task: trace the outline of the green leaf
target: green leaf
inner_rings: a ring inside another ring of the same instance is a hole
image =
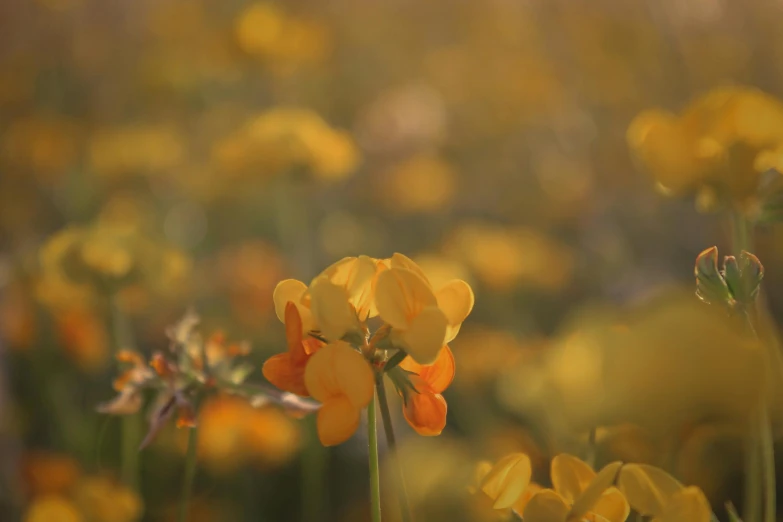
[[[718,303],[728,303],[732,299],[727,284],[718,268],[718,252],[717,247],[712,247],[705,250],[697,256],[694,270],[697,286],[696,295],[704,302],[709,304]]]

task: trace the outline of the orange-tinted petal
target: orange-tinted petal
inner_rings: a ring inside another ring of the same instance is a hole
[[[626,464],[620,470],[617,483],[619,488],[633,509],[645,516],[657,516],[661,514],[673,495],[684,487],[680,483],[665,471],[652,465],[640,464]]]
[[[527,505],[534,495],[543,490],[543,488],[537,484],[532,481],[528,486],[523,493],[513,505],[512,507],[513,511],[517,513],[521,517]]]
[[[555,491],[569,504],[573,504],[595,477],[596,473],[583,461],[571,455],[565,454],[561,454],[554,457],[551,463],[551,478]]]
[[[342,443],[350,438],[356,431],[359,425],[361,410],[353,406],[350,400],[344,396],[336,396],[326,401],[320,409],[317,415],[317,429],[319,438],[324,446],[330,446]]]
[[[621,462],[618,461],[608,464],[597,473],[594,478],[574,501],[571,508],[570,517],[576,519],[580,518],[590,512],[603,495],[614,483],[622,464]],[[623,498],[623,504],[626,504]]]
[[[440,434],[445,427],[447,414],[447,404],[444,398],[439,394],[427,392],[420,393],[411,393],[403,410],[405,418],[418,434],[425,436],[435,436]]]
[[[620,491],[616,487],[611,487],[607,489],[595,503],[590,511],[601,516],[611,522],[624,522],[627,518],[630,512],[630,507],[628,502]]]
[[[307,355],[303,344],[302,323],[300,314],[297,307],[293,302],[289,301],[286,305],[284,319],[288,352],[290,354],[292,363],[298,365],[304,364]]]
[[[305,366],[302,364],[295,364],[290,352],[275,355],[266,360],[262,368],[262,373],[269,382],[278,388],[301,396],[309,396],[304,380]]]
[[[653,522],[710,522],[712,513],[710,506],[703,493],[698,487],[691,486],[683,489],[672,496],[670,501],[661,515],[653,518]]]
[[[373,397],[374,389],[374,375],[369,364],[360,353],[355,350],[348,344],[342,341],[338,341],[327,345],[310,357],[305,370],[305,385],[312,396],[323,403],[336,396],[345,396],[357,410],[364,408]]]
[[[400,364],[402,368],[410,372],[417,374],[422,381],[427,384],[428,388],[435,393],[441,393],[452,383],[456,370],[454,356],[448,345],[445,345],[438,354],[437,358],[433,364],[425,366],[418,363],[409,356],[404,359]]]

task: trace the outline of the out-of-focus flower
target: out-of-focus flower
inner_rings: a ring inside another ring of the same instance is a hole
[[[525,453],[514,453],[501,458],[497,463],[483,462],[478,464],[477,473],[481,491],[493,501],[493,508],[501,510],[511,508],[525,492],[531,483],[532,469],[530,460]]]
[[[317,427],[320,440],[326,446],[339,444],[350,438],[359,426],[361,412],[374,397],[374,378],[372,369],[362,355],[345,342],[336,341],[322,348],[313,355],[305,370],[305,384],[308,391],[313,398],[321,402],[322,406],[318,412]]]
[[[579,459],[570,455],[560,454],[553,459],[551,465],[551,477],[554,489],[543,489],[532,496],[524,508],[523,518],[532,522],[542,521],[561,522],[591,517],[612,522],[624,522],[630,513],[629,503],[618,489],[612,486],[621,467],[621,462],[610,463],[597,473],[588,465]]]
[[[85,519],[77,507],[72,501],[65,497],[57,495],[48,495],[35,499],[27,509],[24,518],[24,522],[47,522],[56,520],[59,522],[85,522]]]
[[[444,160],[436,156],[428,154],[422,154],[410,158],[391,168],[381,179],[381,184],[377,191],[381,200],[392,212],[407,213],[434,212],[442,209],[451,202],[455,194],[457,181],[452,167]]]
[[[91,476],[83,478],[77,485],[74,492],[75,500],[84,516],[85,521],[94,522],[133,522],[139,519],[143,510],[143,502],[134,491],[110,478],[102,476]]]
[[[89,166],[96,174],[108,177],[117,177],[138,174],[161,174],[177,166],[186,156],[186,145],[181,135],[175,128],[164,125],[147,125],[139,124],[113,128],[108,128],[97,131],[91,138],[89,146]]]
[[[241,49],[247,53],[269,61],[277,70],[286,69],[302,64],[315,63],[323,60],[331,51],[331,38],[326,26],[318,21],[299,18],[283,11],[279,6],[266,2],[257,2],[248,6],[238,17],[235,28],[236,38]]]
[[[452,382],[456,369],[453,355],[447,344],[441,350],[435,362],[429,366],[420,365],[409,356],[400,363],[400,367],[404,370],[411,373],[410,379],[414,389],[403,395],[404,406],[403,411],[405,417],[408,422],[420,435],[431,436],[440,434],[446,425],[447,403],[441,394]]]
[[[212,158],[216,165],[230,174],[252,173],[270,176],[297,168],[304,168],[317,178],[332,181],[343,179],[353,173],[359,161],[359,154],[351,137],[344,131],[330,127],[320,116],[310,110],[286,107],[275,107],[248,121],[242,128],[215,144],[212,150]]]
[[[733,202],[744,204],[757,193],[760,173],[777,165],[777,156],[783,142],[783,103],[773,97],[754,88],[742,87],[727,87],[713,90],[692,102],[679,116],[659,111],[650,111],[640,114],[632,123],[628,131],[628,144],[649,169],[660,186],[676,196],[701,191],[713,192],[718,204]]]
[[[29,290],[26,286],[13,280],[3,290],[0,294],[0,338],[9,348],[23,350],[30,348],[37,336],[34,303]]]
[[[26,452],[21,461],[21,470],[24,484],[27,494],[33,497],[51,495],[59,495],[68,493],[81,476],[82,472],[77,461],[69,456],[44,451]]]
[[[572,278],[575,264],[573,254],[569,249],[555,240],[532,229],[523,228],[517,229],[477,222],[464,224],[456,229],[447,242],[445,250],[453,257],[463,261],[475,274],[478,279],[492,289],[507,290],[520,285],[547,291],[556,291],[564,287]]]
[[[472,309],[474,300],[473,292],[468,284],[460,280],[452,280],[436,292],[420,268],[411,260],[401,254],[394,254],[389,263],[390,268],[381,272],[378,276],[375,299],[380,317],[392,327],[390,335],[393,343],[399,344],[419,364],[431,364],[435,362],[443,345],[453,340],[459,331],[461,325]]]
[[[64,174],[67,168],[73,165],[79,153],[80,138],[78,125],[73,121],[60,118],[42,117],[15,120],[4,133],[0,150],[0,158],[16,168],[29,169],[38,178],[44,180],[51,180]]]
[[[711,520],[712,512],[709,504],[700,489],[693,486],[685,487],[667,473],[659,468],[653,466],[637,464],[627,464],[621,469],[617,480],[618,486],[627,499],[631,507],[641,515],[648,516],[658,522],[678,522],[682,521],[705,522]]]
[[[201,410],[198,446],[198,455],[211,469],[222,472],[231,472],[250,458],[262,465],[276,465],[284,462],[291,458],[299,447],[300,437],[299,430],[290,417],[276,408],[270,406],[254,407],[241,397],[221,395],[207,401]]]
[[[109,349],[109,341],[104,322],[91,310],[78,307],[69,307],[56,312],[55,317],[56,326],[60,340],[67,354],[72,357],[80,368],[86,371],[94,371],[102,368],[108,359]]]

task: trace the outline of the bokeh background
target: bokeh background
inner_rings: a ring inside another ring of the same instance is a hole
[[[517,450],[533,455],[537,480],[546,483],[548,459],[559,451],[582,451],[587,427],[598,423],[599,462],[617,458],[655,463],[704,489],[720,517],[726,499],[741,504],[742,412],[748,409],[757,364],[738,348],[743,341],[693,297],[693,259],[706,246],[728,247],[726,216],[698,214],[691,200],[664,199],[629,153],[625,135],[632,117],[651,106],[678,111],[697,95],[723,85],[744,84],[783,95],[783,3],[771,0],[554,0],[416,1],[6,0],[0,7],[0,518],[44,522],[42,504],[66,522],[168,521],[175,518],[184,456],[184,434],[172,427],[139,456],[140,490],[134,493],[118,481],[120,422],[97,413],[94,406],[111,397],[116,338],[111,309],[120,311],[139,351],[166,347],[165,329],[193,306],[203,318],[202,329],[253,343],[254,382],[262,382],[260,364],[285,344],[270,296],[276,283],[287,276],[307,280],[342,256],[407,254],[421,264],[434,282],[461,277],[475,288],[476,306],[454,345],[458,376],[449,391],[448,429],[438,438],[419,438],[396,416],[409,490],[422,520],[482,520],[489,516],[465,489],[473,462]],[[253,408],[235,397],[218,397],[203,405],[193,521],[369,521],[366,442],[361,433],[344,445],[324,450],[313,437],[312,419],[294,419],[274,407]],[[779,312],[783,249],[779,230],[761,230],[757,255],[765,262],[771,310]],[[63,253],[74,245],[120,283],[109,292],[70,269]],[[395,517],[394,495],[384,495],[389,517]]]

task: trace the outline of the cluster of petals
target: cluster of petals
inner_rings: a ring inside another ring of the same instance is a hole
[[[406,419],[422,435],[438,435],[445,425],[446,404],[441,394],[454,378],[454,358],[447,345],[457,334],[462,323],[472,309],[474,299],[472,291],[465,281],[455,280],[436,290],[419,266],[400,253],[388,259],[377,259],[366,256],[344,258],[329,267],[313,279],[309,285],[294,279],[284,280],[277,285],[273,297],[277,316],[285,325],[288,351],[268,359],[263,368],[264,377],[279,388],[302,396],[310,396],[324,404],[318,414],[318,430],[321,441],[326,445],[338,444],[348,439],[357,428],[361,411],[373,397],[375,374],[367,344],[369,337],[368,320],[377,318],[388,348],[405,351],[406,356],[399,366],[409,375],[414,392],[406,397],[404,411]]]
[[[693,487],[685,487],[663,470],[650,465],[610,463],[597,472],[579,458],[565,454],[557,455],[551,462],[552,488],[543,488],[532,481],[532,470],[530,458],[522,453],[513,453],[502,458],[494,464],[483,462],[478,465],[479,488],[493,503],[495,510],[513,510],[527,522],[564,522],[575,521],[606,522],[623,522],[628,518],[631,509],[654,522],[708,522],[712,515],[710,506],[700,489]]]

